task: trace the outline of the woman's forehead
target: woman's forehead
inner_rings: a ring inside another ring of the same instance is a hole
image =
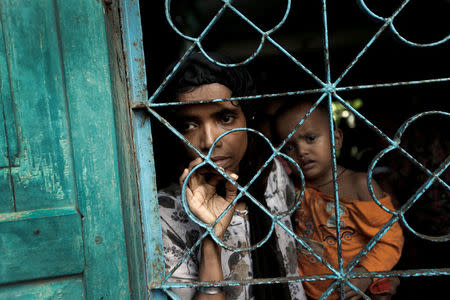
[[[182,93],[177,97],[179,101],[184,102],[192,102],[204,100],[222,99],[226,99],[231,98],[232,92],[229,88],[224,85],[217,83],[208,84],[202,85],[188,92]]]
[[[244,114],[240,106],[234,104],[230,101],[223,101],[225,102],[212,103],[198,104],[184,105],[180,107],[177,111],[177,116],[183,116],[187,117],[191,116],[196,118],[207,117],[215,115],[230,112],[228,113],[240,114]]]

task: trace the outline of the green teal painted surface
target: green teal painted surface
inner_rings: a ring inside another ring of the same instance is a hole
[[[79,208],[83,217],[83,232],[85,247],[86,268],[84,273],[86,284],[86,295],[88,299],[128,299],[129,295],[127,259],[121,201],[113,105],[106,33],[105,28],[105,18],[101,1],[56,0],[60,32],[64,74],[73,148],[73,153]]]
[[[20,213],[0,214],[0,247],[2,248],[0,264],[0,284],[39,278],[62,276],[82,273],[84,265],[80,217],[73,208],[49,209]]]
[[[2,289],[0,289],[0,299],[5,300],[51,300],[55,299],[74,300],[78,300],[83,299],[83,286],[81,277],[69,277],[69,278],[47,281],[40,281],[29,284],[22,284],[12,285]]]
[[[11,124],[11,120],[13,116],[13,112],[11,108],[11,97],[9,81],[9,75],[7,65],[6,54],[4,50],[5,45],[3,37],[3,32],[2,28],[1,15],[0,16],[0,192],[0,213],[13,211],[14,207],[14,202],[11,183],[11,170],[10,165],[11,156],[10,152],[14,152],[17,147],[17,144],[8,145],[7,131],[15,130],[15,124]]]
[[[137,186],[136,170],[135,163],[135,152],[133,144],[132,132],[130,126],[130,106],[127,85],[128,80],[127,78],[128,70],[125,64],[124,49],[122,43],[122,28],[120,16],[124,14],[124,10],[118,6],[122,4],[115,0],[111,5],[107,6],[105,10],[106,16],[106,28],[110,60],[112,91],[112,96],[114,100],[114,106],[118,154],[120,181],[120,188],[122,200],[124,226],[126,238],[129,278],[129,283],[130,297],[135,300],[142,299],[147,299],[146,291],[147,287],[146,275],[140,218],[139,201],[139,194]]]
[[[6,112],[8,145],[11,145],[10,153],[12,166],[11,173],[14,186],[14,196],[15,207],[17,211],[32,209],[48,208],[58,206],[66,206],[74,202],[72,163],[70,153],[70,145],[63,86],[55,16],[52,0],[36,1],[30,0],[26,1],[2,0],[0,13],[3,35],[3,54],[7,59],[8,73],[2,72],[2,82],[9,79],[10,97],[3,99],[4,107],[10,107]],[[2,88],[2,95],[9,91]],[[12,148],[17,145],[17,152]],[[13,133],[16,128],[17,134]]]
[[[104,13],[102,1],[78,0],[0,0],[1,37],[0,42],[0,58],[2,109],[2,122],[6,124],[0,130],[4,146],[0,146],[2,157],[8,157],[9,166],[0,169],[1,198],[0,203],[0,274],[2,282],[8,284],[0,286],[0,295],[20,296],[24,290],[13,282],[50,278],[46,284],[31,285],[30,293],[47,295],[42,299],[53,299],[59,281],[78,273],[76,286],[66,299],[129,299],[127,256],[122,209],[111,81]],[[8,186],[9,171],[11,188],[4,193],[3,187]]]

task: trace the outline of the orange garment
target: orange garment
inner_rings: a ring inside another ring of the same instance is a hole
[[[325,194],[312,188],[305,188],[305,195],[300,207],[295,214],[295,227],[296,234],[303,238],[312,248],[335,268],[338,268],[336,229],[335,204],[334,196]],[[344,268],[352,260],[375,234],[391,219],[392,215],[383,210],[373,201],[360,201],[341,197],[339,202],[340,210],[340,226],[343,262]],[[392,269],[400,258],[404,240],[400,225],[397,221],[366,255],[360,259],[359,263],[369,271],[386,271]],[[305,248],[300,246],[298,257],[298,267],[300,275],[333,274],[326,266],[320,262]],[[303,282],[306,294],[315,299],[319,298],[328,287],[332,281]],[[389,194],[379,201],[388,209],[394,209]],[[328,299],[339,299],[338,295],[334,292]]]

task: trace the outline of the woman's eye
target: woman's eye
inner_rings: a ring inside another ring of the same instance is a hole
[[[293,145],[287,144],[284,148],[286,153],[291,153],[295,149]]]
[[[195,123],[191,122],[183,122],[180,127],[180,129],[183,133],[184,132],[194,129],[196,127]]]
[[[225,115],[221,117],[223,118],[222,119],[221,121],[226,124],[228,124],[232,122],[235,118],[234,116],[230,115]]]

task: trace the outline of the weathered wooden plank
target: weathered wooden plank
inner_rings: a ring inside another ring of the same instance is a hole
[[[155,171],[152,142],[150,120],[144,111],[132,111],[133,138],[136,146],[134,151],[138,165],[137,169],[138,175],[138,185],[140,197],[140,214],[141,218],[147,282],[156,281],[161,280],[165,274],[163,253],[162,236],[160,224],[159,207],[157,201]],[[124,50],[126,54],[126,81],[128,85],[128,89],[130,104],[142,101],[146,101],[148,97],[147,90],[146,73],[144,59],[143,42],[139,6],[139,1],[121,1],[121,15]],[[153,290],[147,290],[148,297],[152,299],[166,299],[165,293]]]
[[[68,134],[67,115],[61,69],[61,57],[58,45],[57,27],[54,10],[54,1],[50,0],[35,1],[31,0],[2,0],[0,14],[2,25],[6,59],[8,67],[8,76],[11,89],[10,98],[3,102],[11,107],[13,111],[8,114],[8,119],[10,123],[14,122],[15,126],[7,126],[9,144],[12,148],[17,144],[18,150],[10,149],[13,167],[11,171],[13,179],[16,210],[36,209],[45,207],[64,206],[73,203],[74,195],[70,142]],[[2,78],[5,71],[2,67]],[[11,130],[17,130],[16,134]]]
[[[5,168],[9,167],[9,153],[7,145],[6,132],[5,128],[6,128],[4,115],[3,104],[3,100],[1,96],[0,94],[0,96],[0,168]],[[0,93],[2,88],[1,83],[0,84]]]
[[[114,101],[115,123],[117,139],[119,169],[120,179],[120,188],[122,200],[125,233],[127,245],[127,252],[129,275],[130,297],[136,300],[141,300],[148,299],[146,294],[147,286],[142,237],[139,209],[139,198],[137,185],[135,161],[130,116],[130,109],[128,100],[128,96],[126,72],[127,68],[124,61],[124,51],[129,52],[122,47],[121,15],[126,12],[119,8],[119,2],[114,0],[111,5],[107,6],[105,10],[106,14],[106,24],[111,71],[112,93]],[[135,21],[140,23],[140,19]]]
[[[81,277],[76,276],[66,278],[53,280],[47,280],[30,283],[17,284],[15,285],[0,287],[0,299],[7,300],[32,300],[53,299],[76,300],[80,300],[84,298],[83,293],[83,286]]]
[[[5,47],[3,36],[3,27],[0,17],[0,212],[14,211],[14,201],[11,186],[10,169],[11,151],[14,151],[15,143],[9,148],[7,136],[7,128],[16,125],[14,124],[10,124],[7,120],[11,120],[11,109],[8,105],[11,101],[10,96],[11,98],[10,90],[6,58]],[[0,16],[1,14],[1,3],[0,5]]]
[[[63,65],[71,124],[75,173],[80,211],[84,215],[83,224],[86,257],[85,282],[88,299],[129,299],[128,270],[121,202],[116,139],[108,53],[102,1],[57,0],[58,26],[60,30],[62,55],[64,59]]]
[[[10,172],[9,168],[1,168],[0,171],[0,213],[5,212],[9,212],[13,211],[13,197],[10,184]]]
[[[74,208],[61,208],[59,209],[52,209],[13,213],[0,214],[0,284],[39,278],[52,277],[82,273],[84,265],[82,236],[81,231],[81,219]]]

